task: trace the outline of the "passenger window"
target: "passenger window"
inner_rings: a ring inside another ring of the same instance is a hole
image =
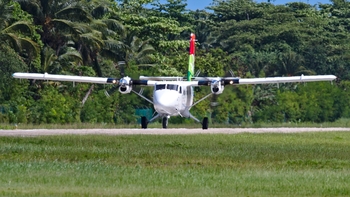
[[[180,86],[179,91],[180,95],[182,92],[182,87]]]

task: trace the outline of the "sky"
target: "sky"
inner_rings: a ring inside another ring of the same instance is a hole
[[[187,0],[187,4],[188,4],[187,8],[191,10],[202,9],[203,9],[211,4],[213,0]],[[328,3],[331,1],[327,0],[292,0],[294,1],[288,0],[272,0],[271,2],[275,4],[285,4],[291,2],[304,2],[312,5],[320,3]],[[256,0],[256,2],[267,2],[267,0]],[[166,0],[161,0],[161,2],[166,2]]]

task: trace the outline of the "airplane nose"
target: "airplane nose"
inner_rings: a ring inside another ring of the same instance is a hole
[[[157,98],[157,103],[162,106],[165,107],[174,106],[174,102],[175,103],[177,99],[176,96],[169,94],[163,94],[162,96],[158,97]]]
[[[169,114],[176,113],[177,109],[176,110],[177,96],[176,94],[172,94],[172,92],[159,92],[156,94],[154,94],[154,101],[155,107],[158,112],[165,113]]]

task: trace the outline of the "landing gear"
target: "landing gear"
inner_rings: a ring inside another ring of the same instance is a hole
[[[168,118],[167,117],[163,117],[162,120],[162,126],[165,130],[167,128],[168,124]]]
[[[204,117],[203,119],[202,126],[203,131],[204,130],[208,129],[208,117]]]
[[[142,129],[146,129],[148,124],[147,118],[144,116],[142,116],[141,119],[141,127]]]

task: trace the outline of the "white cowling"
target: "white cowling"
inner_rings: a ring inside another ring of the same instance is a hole
[[[120,79],[119,84],[120,88],[119,86],[119,92],[123,94],[127,94],[131,92],[132,88],[131,83],[130,85],[131,78],[129,77],[124,77]]]
[[[213,80],[211,84],[211,92],[215,94],[221,94],[223,92],[224,88],[224,86],[222,85],[220,80]]]

